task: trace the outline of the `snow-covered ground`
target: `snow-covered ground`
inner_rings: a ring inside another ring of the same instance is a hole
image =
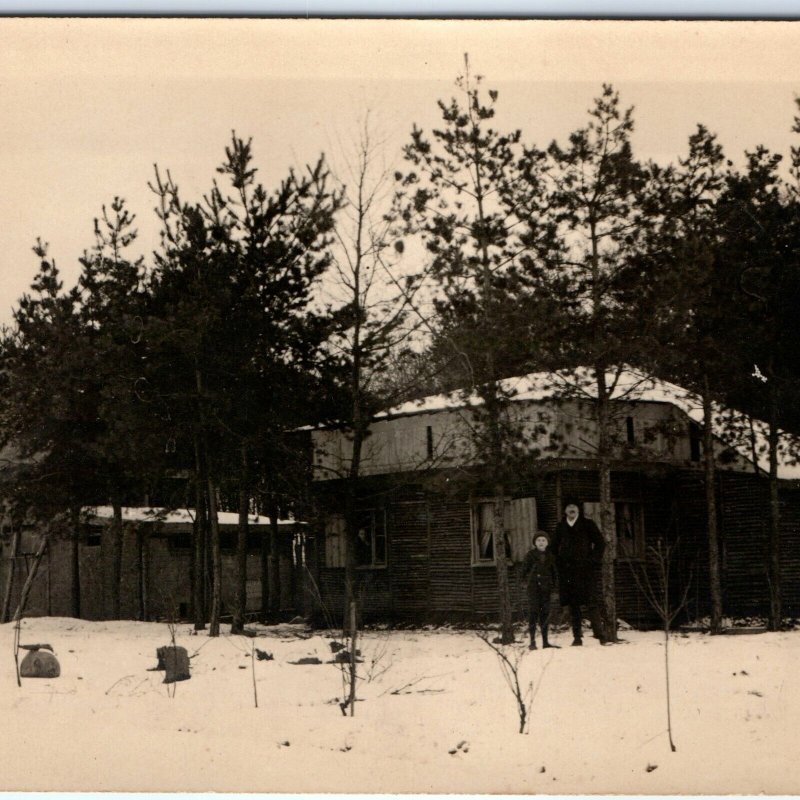
[[[674,635],[670,644],[676,753],[670,752],[666,732],[662,633],[626,632],[627,644],[602,648],[590,637],[582,649],[570,647],[566,632],[554,637],[564,648],[524,653],[523,682],[538,685],[528,734],[519,735],[517,711],[494,654],[473,632],[446,630],[370,632],[363,637],[364,673],[355,718],[341,716],[342,677],[332,664],[293,665],[289,662],[311,656],[330,661],[329,636],[290,625],[261,629],[257,638],[195,636],[187,624],[178,627],[177,642],[191,654],[192,679],[175,685],[174,697],[156,666],[156,648],[170,641],[164,624],[43,618],[24,621],[21,643],[49,642],[61,661],[61,678],[15,681],[12,625],[0,625],[0,709],[5,729],[0,790],[523,793],[797,793],[800,789],[798,734],[800,727],[800,632],[740,636]],[[274,660],[251,661],[250,646],[274,654]],[[254,708],[253,664],[258,692],[258,708]]]

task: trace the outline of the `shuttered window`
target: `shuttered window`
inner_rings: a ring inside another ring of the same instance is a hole
[[[506,500],[504,511],[504,527],[507,555],[514,562],[521,562],[530,548],[533,535],[537,529],[536,501],[533,497]],[[474,565],[495,564],[494,541],[494,501],[481,499],[472,503],[472,561]]]
[[[386,528],[386,516],[383,509],[367,509],[359,512],[359,527],[355,545],[355,563],[357,567],[386,567],[387,559]],[[346,527],[344,515],[328,515],[325,530],[325,562],[327,567],[342,568],[346,566]]]
[[[345,567],[345,521],[343,515],[329,515],[326,520],[325,531],[325,563],[327,567],[341,568]]]

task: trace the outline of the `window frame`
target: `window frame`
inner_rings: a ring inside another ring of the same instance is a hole
[[[360,508],[357,512],[359,516],[366,515],[370,515],[370,548],[371,552],[370,563],[355,563],[356,570],[385,570],[388,566],[388,550],[387,517],[386,509],[381,507]],[[376,552],[377,526],[379,519],[382,524],[383,551],[384,555],[382,562],[376,562]],[[359,523],[359,530],[363,526]]]
[[[647,552],[644,505],[641,501],[634,499],[615,499],[613,503],[614,507],[617,560],[624,561],[645,561]],[[633,553],[623,553],[621,548],[620,527],[623,516],[620,512],[622,506],[628,506],[631,511],[633,523]]]
[[[470,535],[471,567],[491,567],[497,565],[497,560],[492,540],[492,559],[479,558],[480,548],[478,538],[481,506],[494,505],[494,498],[475,497],[470,499]],[[510,496],[504,496],[504,531],[506,546],[506,562],[509,566],[513,564],[512,556],[510,524],[506,525],[505,514],[510,516],[512,499]]]

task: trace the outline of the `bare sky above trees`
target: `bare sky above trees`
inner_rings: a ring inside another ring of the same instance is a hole
[[[670,161],[685,152],[687,139],[699,121],[718,133],[728,156],[739,161],[744,150],[760,143],[788,154],[795,95],[800,92],[800,23],[553,22],[174,20],[90,20],[2,19],[0,25],[0,212],[3,234],[0,252],[0,322],[9,322],[12,308],[38,268],[31,247],[38,235],[48,242],[68,284],[78,275],[77,256],[93,244],[92,219],[118,194],[138,216],[139,248],[146,255],[155,244],[155,198],[146,187],[155,163],[170,170],[187,197],[199,197],[222,158],[232,129],[254,140],[255,161],[265,184],[281,179],[289,166],[315,161],[321,150],[335,157],[355,136],[366,109],[385,136],[386,162],[398,161],[413,122],[426,128],[438,123],[436,100],[448,97],[468,51],[473,69],[500,91],[497,126],[522,128],[524,140],[542,145],[579,127],[602,82],[612,82],[621,92],[623,104],[636,106],[636,157]]]

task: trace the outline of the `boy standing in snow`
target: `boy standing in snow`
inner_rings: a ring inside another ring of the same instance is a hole
[[[530,633],[530,649],[536,649],[535,633],[537,620],[541,629],[543,644],[543,648],[557,647],[548,642],[548,622],[550,610],[550,596],[556,585],[557,576],[555,559],[548,549],[549,539],[545,532],[537,531],[534,537],[533,546],[526,555],[522,567],[521,575],[527,585],[530,615],[529,625]]]

